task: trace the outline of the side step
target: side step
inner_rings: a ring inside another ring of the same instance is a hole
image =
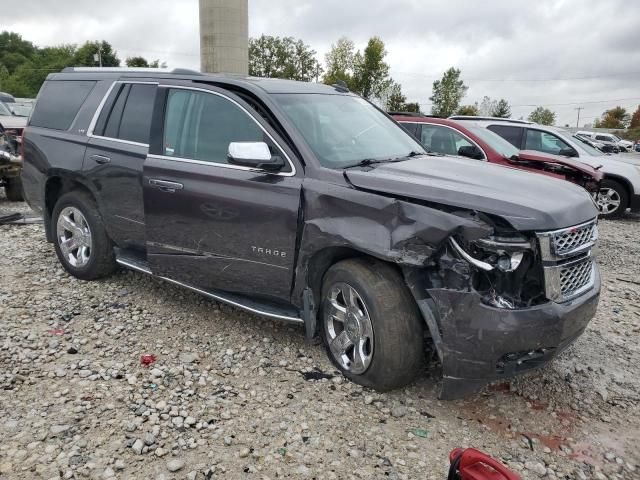
[[[303,324],[303,321],[294,307],[285,307],[274,304],[260,302],[244,296],[217,290],[207,291],[196,287],[170,278],[153,275],[153,274],[144,255],[137,252],[128,250],[116,249],[116,262],[122,266],[143,273],[147,274],[168,282],[185,288],[213,299],[233,306],[255,314],[278,320],[299,324]]]

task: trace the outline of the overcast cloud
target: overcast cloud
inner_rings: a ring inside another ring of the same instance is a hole
[[[339,36],[348,36],[362,49],[370,36],[379,35],[387,45],[392,76],[401,83],[409,100],[419,101],[428,112],[432,84],[450,65],[460,68],[469,89],[463,103],[472,103],[487,95],[494,98],[505,98],[512,104],[513,117],[527,116],[533,105],[545,105],[558,113],[558,124],[576,124],[576,107],[582,106],[581,124],[590,123],[606,109],[619,104],[633,111],[640,103],[640,2],[633,0],[588,1],[584,0],[495,0],[484,2],[465,0],[428,1],[424,0],[250,0],[250,35],[270,34],[301,38],[318,52],[320,60]],[[89,39],[105,39],[114,45],[121,59],[138,54],[167,62],[170,67],[199,68],[198,0],[111,0],[102,2],[82,0],[27,0],[4,17],[1,28],[17,32],[40,46],[83,42]]]

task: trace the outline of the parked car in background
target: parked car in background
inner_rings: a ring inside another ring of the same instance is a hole
[[[16,101],[14,96],[10,94],[4,92],[0,92],[0,102],[7,103],[15,103]]]
[[[488,382],[541,367],[580,336],[595,313],[600,290],[599,272],[591,251],[597,240],[597,210],[587,191],[568,182],[481,162],[429,155],[413,137],[373,105],[343,87],[282,80],[158,70],[154,72],[108,69],[71,69],[47,77],[24,135],[25,165],[23,175],[27,202],[44,217],[45,233],[67,273],[88,281],[108,275],[120,264],[264,316],[304,325],[308,340],[321,333],[331,360],[350,380],[383,391],[407,385],[422,371],[426,344],[438,353],[443,370],[442,398],[454,398],[469,394]]]
[[[20,147],[23,130],[27,123],[27,117],[15,116],[5,103],[0,102],[0,186],[5,188],[5,193],[9,201],[23,201],[22,186],[20,175],[22,163],[22,158],[20,155]]]
[[[13,115],[23,117],[29,117],[33,108],[33,103],[21,103],[15,102],[17,103],[8,103],[4,105],[11,111]]]
[[[610,154],[619,153],[619,148],[609,142],[608,143],[597,141],[589,135],[581,132],[579,132],[574,135],[584,142],[604,153]]]
[[[617,153],[627,151],[628,146],[631,142],[624,141],[612,134],[596,132],[579,131],[575,134],[577,135],[590,138],[594,141],[605,146],[607,148],[603,150],[607,153]]]
[[[599,184],[603,177],[601,172],[586,164],[562,156],[518,149],[498,135],[471,122],[457,122],[452,120],[421,115],[396,112],[391,112],[393,118],[401,124],[431,152],[447,155],[455,155],[550,176],[573,182],[593,193],[597,192]]]
[[[529,150],[534,150],[575,159],[601,170],[604,174],[596,200],[602,216],[614,218],[622,216],[629,207],[634,211],[640,210],[640,162],[629,157],[607,155],[594,148],[585,140],[568,132],[558,128],[529,123],[525,124],[497,118],[491,120],[487,119],[476,121],[477,124],[494,132],[501,136],[517,148]],[[464,117],[469,119],[474,117]]]

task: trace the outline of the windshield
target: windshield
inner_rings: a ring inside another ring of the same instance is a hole
[[[12,114],[5,104],[0,102],[0,115],[9,116],[13,115]]]
[[[14,104],[9,108],[13,111],[14,115],[24,117],[29,117],[32,107],[27,105],[18,105]]]
[[[413,152],[426,153],[423,147],[401,128],[365,100],[359,97],[349,95],[315,94],[275,94],[273,96],[305,140],[320,162],[324,167],[337,169],[351,166],[365,160],[385,160],[407,157]]]
[[[467,126],[466,128],[490,146],[494,150],[504,157],[508,159],[519,153],[519,150],[510,143],[495,133],[487,129],[473,126]]]

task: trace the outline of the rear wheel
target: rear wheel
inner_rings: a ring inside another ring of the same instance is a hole
[[[619,218],[624,214],[629,205],[629,197],[627,192],[622,184],[614,180],[609,179],[605,179],[601,182],[596,201],[597,205],[600,212],[600,216],[604,218]]]
[[[20,177],[11,177],[6,180],[5,185],[5,193],[8,200],[15,202],[22,201],[24,200],[22,187],[22,183]]]
[[[354,259],[339,262],[328,270],[323,281],[321,314],[323,323],[323,336],[329,357],[345,376],[356,383],[382,391],[389,390],[407,385],[416,378],[424,362],[423,324],[414,299],[406,287],[400,274],[390,266],[374,260]]]
[[[84,192],[76,191],[63,195],[56,204],[52,216],[52,226],[55,236],[55,247],[56,253],[65,270],[75,277],[85,280],[94,280],[111,274],[117,267],[112,242],[108,236],[94,200],[90,195]]]

